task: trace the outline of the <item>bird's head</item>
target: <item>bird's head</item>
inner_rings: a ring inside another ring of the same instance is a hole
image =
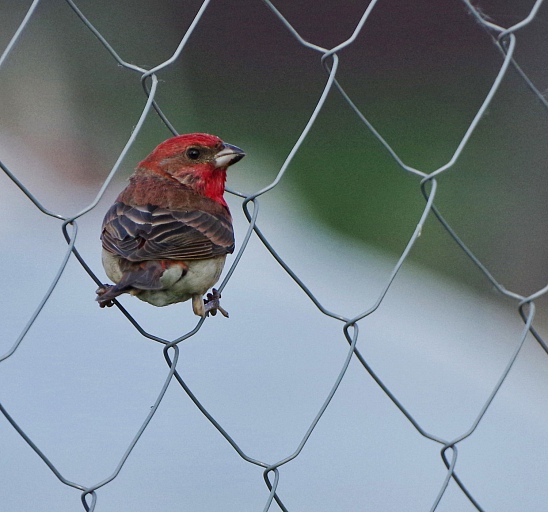
[[[240,148],[226,143],[216,136],[202,133],[194,133],[173,137],[161,143],[138,166],[138,170],[153,172],[177,181],[201,194],[227,206],[223,197],[227,168],[243,158],[245,154]]]

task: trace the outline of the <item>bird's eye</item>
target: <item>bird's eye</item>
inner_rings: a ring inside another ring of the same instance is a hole
[[[199,158],[200,154],[200,150],[196,148],[189,148],[186,153],[188,158],[192,160],[195,160]]]

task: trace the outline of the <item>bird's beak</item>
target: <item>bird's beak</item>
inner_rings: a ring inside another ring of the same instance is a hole
[[[224,143],[223,148],[215,156],[214,162],[217,168],[225,168],[237,162],[243,158],[245,154],[241,149],[235,146],[230,144]]]

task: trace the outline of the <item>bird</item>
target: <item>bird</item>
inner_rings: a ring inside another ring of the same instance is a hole
[[[235,244],[231,213],[224,197],[227,168],[242,159],[246,154],[238,147],[224,142],[217,136],[204,133],[192,133],[172,137],[161,143],[143,160],[138,164],[127,185],[106,213],[102,225],[102,263],[106,274],[115,284],[105,284],[97,289],[96,299],[101,307],[110,307],[119,295],[127,293],[158,307],[191,300],[193,312],[202,317],[219,312],[228,318],[228,313],[220,305],[220,294],[215,288],[203,298],[207,291],[217,283],[224,267],[226,256],[234,251]]]

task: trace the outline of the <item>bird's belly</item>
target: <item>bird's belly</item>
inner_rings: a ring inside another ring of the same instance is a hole
[[[173,281],[170,274],[170,269],[166,270],[163,275],[161,281],[166,283],[165,288],[158,290],[141,290],[135,295],[140,299],[156,306],[163,306],[174,303],[186,301],[196,295],[202,296],[218,281],[224,266],[225,256],[221,256],[205,260],[194,260],[184,262],[188,268],[185,274],[181,277]]]
[[[103,248],[102,253],[102,262],[105,272],[110,279],[115,283],[117,283],[121,280],[123,273],[121,266],[122,259],[119,257],[111,253]]]

